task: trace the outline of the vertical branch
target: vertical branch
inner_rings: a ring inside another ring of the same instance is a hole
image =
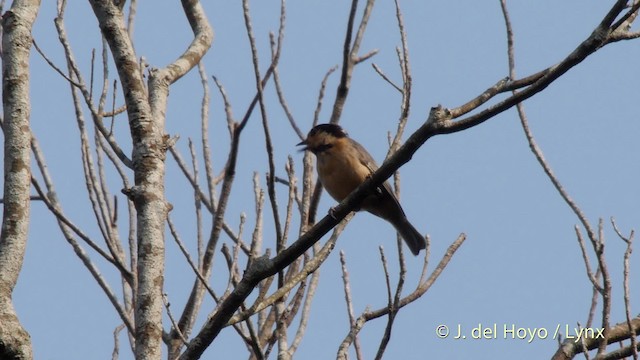
[[[399,63],[403,80],[401,107],[400,110],[401,114],[398,123],[398,127],[387,156],[394,152],[400,145],[401,138],[410,113],[410,107],[412,83],[407,36],[406,34],[402,12],[400,7],[399,0],[395,0],[396,13],[396,17],[401,40],[401,50],[398,48],[398,53]]]
[[[255,39],[252,27],[248,0],[243,0],[243,11],[246,29],[252,56],[257,94],[265,140],[266,149],[268,160],[269,171],[267,175],[267,189],[271,206],[275,229],[276,247],[276,253],[281,252],[285,245],[284,240],[277,201],[275,187],[275,165],[273,151],[273,146],[270,133],[266,109],[263,94],[262,77],[260,73],[258,56]],[[278,339],[279,357],[286,357],[288,353],[288,346],[286,336],[286,328],[284,316],[284,301],[282,300],[277,302],[275,306],[276,324],[276,338]],[[277,48],[272,57],[271,69],[275,72],[280,52],[280,48],[284,31],[284,1],[281,4],[281,15],[280,30]],[[278,274],[278,287],[282,287],[284,283],[284,275],[281,270]]]
[[[138,250],[137,275],[138,285],[135,302],[135,358],[161,359],[162,313],[162,282],[164,267],[164,225],[167,209],[164,197],[164,152],[162,145],[162,125],[155,122],[147,98],[147,94],[132,43],[123,25],[123,13],[112,3],[93,0],[91,4],[98,19],[103,36],[107,39],[115,62],[124,91],[133,143],[133,165],[135,176],[135,186],[127,191],[127,195],[133,201],[137,211],[137,236]]]
[[[207,278],[210,274],[215,250],[220,237],[221,232],[224,227],[224,218],[228,201],[234,181],[240,143],[241,135],[258,101],[258,95],[256,95],[250,104],[240,122],[235,122],[232,115],[230,103],[228,101],[224,90],[218,80],[213,78],[221,93],[225,104],[225,110],[231,138],[231,143],[225,168],[222,179],[222,184],[218,203],[213,216],[213,223],[207,245],[205,246],[202,263],[202,271]],[[193,287],[188,301],[179,323],[192,327],[194,322],[196,309],[200,306],[203,293],[203,288],[197,280]],[[261,87],[263,87],[271,76],[273,72],[273,66],[270,66],[262,79]]]
[[[332,114],[330,119],[330,123],[336,123],[338,122],[347,97],[354,64],[351,51],[351,46],[353,30],[358,3],[358,0],[352,0],[351,6],[348,19],[347,29],[343,46],[343,60],[340,83],[337,89],[336,97]]]
[[[213,205],[215,194],[215,185],[213,167],[213,161],[211,157],[211,153],[209,141],[209,132],[208,128],[209,122],[209,114],[210,92],[208,81],[204,65],[201,61],[198,66],[199,73],[203,89],[203,95],[201,107],[201,137],[203,157],[209,197],[208,196],[209,202]],[[204,252],[204,242],[200,234],[197,241],[198,257],[198,263],[201,268],[202,264]]]
[[[631,345],[630,346],[634,360],[638,360],[639,356],[638,351],[638,345],[636,337],[636,332],[632,324],[630,297],[629,276],[630,278],[630,258],[632,251],[632,246],[634,237],[634,233],[633,229],[628,237],[623,236],[619,230],[613,218],[611,218],[611,222],[614,229],[619,238],[623,240],[626,244],[626,248],[623,259],[623,289],[626,321],[629,329]]]
[[[201,106],[201,137],[203,156],[208,189],[209,201],[212,202],[215,197],[215,176],[213,170],[213,161],[211,157],[211,152],[209,140],[209,114],[210,90],[204,65],[201,61],[198,65],[199,73],[203,89],[203,95]],[[225,100],[225,105],[228,105],[226,99]]]
[[[588,327],[592,327],[596,312],[598,303],[600,291],[599,292],[600,285],[592,285],[592,294],[591,303],[587,319],[585,326]],[[599,280],[601,277],[601,270],[598,268],[594,276],[595,284],[598,284]],[[580,246],[585,248],[582,245]],[[584,260],[587,261],[589,260]]]
[[[22,267],[26,246],[29,225],[31,168],[30,167],[30,143],[31,139],[30,120],[30,112],[31,108],[29,95],[30,77],[29,59],[32,40],[31,30],[40,6],[40,1],[16,0],[2,18],[2,86],[4,119],[2,129],[4,133],[4,186],[3,191],[4,205],[0,238],[0,345],[0,359],[29,359],[33,357],[29,335],[21,325],[13,305],[12,294]]]
[[[129,3],[129,8],[127,22],[127,31],[129,35],[129,37],[133,39],[134,31],[134,22],[137,11],[137,0],[130,0]],[[124,0],[122,0],[123,2],[124,4]]]
[[[366,309],[356,320],[339,346],[337,357],[339,359],[347,359],[347,350],[349,346],[354,340],[367,322],[385,315],[389,315],[393,311],[397,312],[401,308],[416,300],[426,293],[438,278],[456,252],[466,239],[466,234],[460,234],[456,240],[450,245],[438,264],[428,278],[423,281],[422,278],[414,292],[401,299],[397,292],[396,297],[392,306],[388,306],[375,310]],[[425,259],[425,268],[426,266],[426,257]]]
[[[358,58],[358,53],[375,0],[368,0],[355,38],[352,42],[356,12],[357,12],[358,0],[352,0],[343,48],[343,62],[340,82],[337,88],[336,96],[329,123],[335,124],[339,122],[348,94],[354,67],[361,59]],[[322,191],[321,185],[317,182],[311,200],[309,223],[315,222],[316,211]],[[319,112],[319,107],[318,107],[314,121],[314,126]],[[328,74],[334,71],[330,70]],[[367,58],[371,55],[365,57]]]
[[[97,109],[92,100],[92,85],[88,90],[72,51],[66,32],[64,24],[64,17],[66,1],[59,1],[58,15],[54,20],[59,40],[65,52],[65,55],[71,77],[77,79],[72,84],[77,86],[83,94],[84,100],[91,112],[94,124],[102,134],[113,150],[127,167],[132,168],[133,164],[117,143],[113,135],[104,125],[102,121],[102,111],[106,97],[106,93],[108,85],[108,65],[105,41],[103,39],[103,49],[102,53],[103,65],[103,75],[105,79],[103,83],[103,90],[100,99],[100,103]],[[93,82],[93,76],[90,81]]]
[[[111,258],[63,214],[61,206],[56,197],[56,191],[46,165],[43,154],[39,146],[36,138],[32,136],[31,143],[31,149],[40,172],[46,187],[46,193],[33,176],[31,180],[34,189],[41,197],[43,202],[56,217],[60,228],[63,235],[74,251],[101,288],[126,326],[130,333],[134,333],[134,326],[129,312],[119,302],[116,294],[112,290],[101,272],[92,261],[87,253],[75,238],[74,233],[83,240],[99,254],[113,265],[118,267],[118,263]],[[129,284],[132,280],[132,276],[125,268],[120,268],[123,284]]]
[[[300,139],[304,139],[304,135],[298,126],[286,102],[280,81],[277,63],[273,65],[273,72],[275,89],[280,103],[290,124]],[[277,42],[273,33],[270,33],[270,37],[272,56],[272,62],[279,57],[281,47],[284,36],[284,27],[286,16],[285,0],[281,0],[281,8],[279,32]]]
[[[194,189],[194,206],[196,221],[196,233],[197,255],[197,261],[200,266],[202,259],[203,240],[202,229],[202,202],[201,197],[198,191]],[[190,153],[192,161],[193,175],[194,179],[197,181],[199,175],[198,170],[198,164],[195,147],[192,140],[189,138],[189,145]]]
[[[313,168],[312,156],[309,152],[305,152],[303,160],[304,164],[304,174],[303,201],[302,218],[306,226],[315,223],[317,209],[322,191],[322,185],[318,182],[313,185]],[[313,122],[312,126],[317,125],[322,107],[327,82],[330,75],[337,70],[337,66],[330,68],[324,76],[320,88],[316,108],[314,112]],[[313,193],[311,188],[313,186]]]
[[[377,352],[375,358],[377,360],[382,359],[384,353],[391,336],[391,333],[397,311],[396,304],[392,298],[390,278],[388,269],[388,265],[384,251],[383,247],[381,245],[379,248],[381,259],[382,264],[385,277],[385,283],[387,291],[387,305],[389,309],[387,324]]]
[[[248,0],[243,0],[243,11],[247,33],[251,49],[255,78],[256,88],[258,96],[258,102],[262,119],[262,123],[265,136],[265,142],[268,158],[269,170],[267,182],[267,187],[273,214],[276,233],[277,250],[279,251],[282,247],[282,231],[276,197],[275,190],[275,165],[273,157],[273,146],[268,125],[266,109],[263,97],[263,88],[259,66],[259,62],[257,50],[251,22],[249,6]],[[274,59],[271,67],[275,68],[276,62]],[[275,56],[277,56],[277,51]]]
[[[358,0],[352,0],[343,49],[343,60],[341,78],[337,91],[332,114],[330,119],[330,123],[338,123],[347,98],[354,67],[358,61],[358,53],[375,0],[368,0],[364,10],[362,18],[355,38],[352,43],[353,32],[354,28],[355,18],[357,10]]]
[[[598,226],[598,239],[591,239],[592,245],[597,257],[599,268],[602,273],[603,290],[601,293],[603,300],[601,328],[603,328],[603,336],[600,340],[597,355],[598,356],[605,353],[607,347],[610,328],[610,324],[612,289],[611,280],[606,261],[604,249],[605,249],[605,243],[603,227],[603,219],[600,219]]]
[[[300,322],[293,341],[289,349],[290,356],[294,356],[293,355],[299,346],[306,331],[311,310],[311,304],[318,286],[320,272],[315,270],[311,276],[311,280],[307,288],[307,294],[302,308],[302,312],[300,316]]]
[[[135,305],[136,341],[136,358],[157,359],[161,358],[162,314],[162,294],[164,266],[164,236],[165,220],[169,207],[165,200],[164,187],[165,163],[166,151],[171,145],[172,140],[164,132],[165,113],[169,85],[176,81],[197,64],[209,48],[213,39],[213,32],[199,2],[191,0],[182,0],[184,12],[194,33],[194,39],[181,56],[166,68],[153,71],[149,76],[149,92],[145,87],[140,65],[136,56],[129,34],[124,26],[124,16],[121,9],[111,2],[91,0],[91,4],[103,35],[110,47],[124,92],[133,144],[133,164],[135,183],[134,188],[126,189],[126,193],[134,203],[137,211],[137,223],[138,261],[137,266],[138,286]]]
[[[347,306],[347,310],[350,326],[351,327],[355,326],[356,321],[353,306],[353,304],[350,286],[349,275],[346,264],[346,260],[345,256],[344,251],[340,251],[340,258],[342,274],[344,290],[345,294],[345,299]],[[364,359],[361,348],[359,336],[356,334],[353,341],[357,359],[360,360]]]
[[[538,146],[529,127],[527,118],[523,105],[520,101],[516,106],[523,130],[531,150],[541,166],[561,196],[573,211],[583,225],[596,255],[598,263],[598,269],[602,276],[602,285],[598,285],[597,281],[590,271],[588,259],[582,242],[580,241],[581,247],[587,268],[588,275],[593,284],[598,290],[603,299],[602,320],[603,337],[599,342],[597,356],[603,355],[606,349],[609,330],[609,321],[611,309],[611,282],[604,254],[604,246],[603,223],[601,218],[598,225],[598,234],[596,234],[580,207],[572,200],[552,171],[545,159],[541,149]],[[501,6],[505,22],[507,33],[508,56],[509,62],[509,72],[511,79],[515,78],[515,70],[514,47],[513,33],[509,16],[506,5],[506,0],[501,0]],[[615,17],[614,8],[607,16],[611,22]],[[581,240],[580,233],[581,232],[577,231],[578,239]],[[517,95],[515,89],[512,94]]]
[[[121,324],[115,328],[113,333],[114,339],[114,348],[112,352],[112,360],[118,360],[119,358],[119,349],[120,351],[119,342],[119,334],[125,327],[125,326]]]

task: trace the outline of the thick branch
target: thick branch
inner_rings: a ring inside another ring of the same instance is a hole
[[[595,337],[586,337],[583,342],[576,342],[575,339],[566,339],[551,359],[554,360],[569,360],[574,358],[577,354],[582,353],[584,348],[591,350],[598,348],[602,339]],[[628,328],[630,324],[636,334],[640,331],[640,317],[636,317],[628,323],[626,321],[610,327],[608,331],[607,344],[610,344],[620,342],[629,339],[631,333]]]
[[[627,1],[625,0],[618,0],[589,37],[585,40],[571,53],[562,61],[558,64],[542,72],[537,73],[529,77],[533,83],[528,87],[506,99],[476,114],[454,122],[449,123],[438,133],[451,133],[461,131],[477,125],[529,98],[543,90],[558,78],[603,46],[612,41],[611,32],[610,27],[615,19],[624,9]],[[450,110],[454,119],[455,118],[465,113],[462,107]],[[509,87],[504,87],[513,89],[513,86]]]
[[[133,202],[137,211],[137,234],[138,252],[137,273],[138,277],[135,306],[136,343],[135,348],[136,358],[160,359],[162,355],[162,295],[164,264],[164,227],[167,210],[167,205],[164,198],[164,162],[168,139],[163,132],[164,118],[157,119],[149,103],[147,93],[132,42],[124,25],[123,13],[113,2],[107,1],[90,0],[104,38],[107,40],[123,87],[133,145],[132,155],[135,183],[134,188],[126,189],[126,193]]]
[[[5,136],[4,149],[4,166],[3,213],[0,237],[0,359],[32,359],[32,354],[30,337],[19,321],[12,302],[12,294],[22,267],[26,246],[29,223],[31,170],[30,165],[30,148],[31,132],[30,128],[29,65],[29,58],[32,41],[31,30],[40,6],[40,1],[16,0],[2,18],[2,76],[3,109],[5,117],[2,128]]]

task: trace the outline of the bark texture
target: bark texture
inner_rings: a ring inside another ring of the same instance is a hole
[[[40,6],[40,0],[26,1],[13,1],[10,9],[2,17],[3,34],[2,39],[3,54],[2,59],[3,83],[3,109],[4,113],[3,128],[5,138],[4,147],[4,186],[3,193],[4,203],[0,242],[0,359],[33,359],[29,334],[20,323],[12,303],[12,294],[22,267],[26,246],[28,232],[30,208],[30,183],[31,179],[30,160],[30,144],[31,136],[30,125],[29,70],[29,58],[32,41],[31,30]]]

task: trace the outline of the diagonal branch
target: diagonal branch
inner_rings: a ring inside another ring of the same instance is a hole
[[[617,15],[624,9],[625,1],[619,0],[588,39],[587,39],[564,60],[542,76],[530,86],[522,91],[476,115],[457,121],[452,121],[452,112],[440,106],[432,108],[427,121],[391,156],[383,163],[381,167],[335,208],[331,216],[326,216],[295,242],[271,259],[266,256],[256,259],[249,264],[242,279],[230,295],[225,298],[192,341],[180,358],[183,360],[199,358],[207,347],[216,337],[232,316],[261,280],[271,276],[290,264],[300,256],[348,214],[359,205],[367,194],[393,174],[396,170],[409,161],[418,149],[433,136],[457,132],[478,125],[503,111],[536,94],[605,44],[609,33],[609,27]],[[439,265],[429,278],[414,292],[400,301],[400,306],[409,302],[422,291],[429,288],[442,269]],[[466,237],[462,234],[452,245],[447,253],[448,257],[440,263],[445,265]],[[388,312],[387,308],[372,312],[367,316],[378,317]]]
[[[618,0],[588,38],[583,41],[580,45],[563,60],[559,63],[542,72],[538,73],[542,75],[529,86],[523,90],[496,104],[476,114],[463,119],[445,124],[439,132],[441,134],[458,132],[480,124],[485,121],[502,112],[531,97],[544,89],[557,79],[603,46],[611,42],[611,26],[616,17],[624,10],[627,0]],[[462,111],[461,108],[451,109],[452,118],[457,118]]]

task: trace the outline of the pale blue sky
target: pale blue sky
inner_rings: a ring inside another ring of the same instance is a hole
[[[434,329],[440,324],[467,329],[495,324],[548,330],[585,323],[592,293],[574,232],[577,219],[555,191],[530,152],[514,109],[465,132],[430,139],[401,170],[403,207],[416,228],[431,235],[431,269],[461,231],[469,237],[432,289],[422,298],[401,311],[386,355],[388,359],[550,358],[558,345],[554,339],[511,340],[438,339]],[[525,104],[531,127],[552,168],[595,227],[600,216],[605,219],[606,250],[614,288],[612,323],[624,321],[621,290],[623,242],[616,237],[608,220],[612,215],[624,233],[637,226],[640,213],[638,179],[638,67],[633,64],[640,54],[636,42],[621,42],[602,49]],[[19,317],[31,335],[36,359],[110,359],[113,343],[112,331],[121,322],[106,298],[65,241],[43,204],[35,202],[32,207],[32,225],[24,267],[14,297]],[[403,1],[413,78],[412,109],[407,131],[418,129],[432,106],[458,107],[508,74],[505,29],[498,1]],[[386,305],[386,289],[377,246],[385,247],[392,271],[397,272],[393,227],[365,213],[356,215],[338,242],[336,250],[324,265],[307,333],[296,359],[333,358],[348,329],[338,253],[342,249],[347,256],[356,313]],[[292,1],[288,2],[287,26],[280,67],[285,96],[302,131],[309,130],[321,80],[328,68],[340,63],[349,2],[343,1]],[[32,125],[45,153],[65,213],[87,233],[98,238],[82,180],[77,131],[68,85],[34,53],[32,57]],[[379,54],[356,68],[350,94],[340,123],[381,162],[386,152],[387,132],[395,129],[401,98],[369,65],[374,62],[398,83],[400,79],[395,49],[399,44],[393,1],[379,0],[375,8],[360,52],[379,49]],[[611,5],[609,1],[509,1],[515,35],[517,75],[526,76],[558,62],[587,37]],[[207,1],[204,5],[215,32],[214,46],[204,59],[207,73],[218,77],[227,90],[236,118],[240,119],[256,90],[240,1]],[[190,31],[177,1],[140,2],[135,29],[136,50],[151,66],[162,67],[177,57],[190,39]],[[263,185],[267,165],[260,121],[257,110],[245,131],[227,220],[234,225],[244,210],[249,226],[255,221],[251,173],[258,171]],[[194,70],[172,87],[167,114],[167,133],[180,135],[179,147],[186,156],[188,138],[198,138],[202,88]],[[87,2],[69,2],[65,23],[76,55],[88,80],[91,48],[101,46],[97,23]],[[297,137],[288,124],[269,83],[266,97],[279,175],[283,175],[287,155],[293,155],[300,175],[302,155],[296,152]],[[192,192],[170,158],[167,167],[167,196],[184,239],[193,239]],[[176,312],[186,300],[194,278],[172,240],[167,236],[167,271],[164,285]],[[277,31],[279,1],[254,1],[251,6],[263,73],[269,64],[268,31]],[[44,2],[35,27],[35,40],[60,67],[66,67],[53,23],[54,2]],[[215,172],[219,172],[226,158],[227,131],[221,100],[212,82],[211,135]],[[203,358],[232,354],[245,359],[244,346],[234,331],[224,331]],[[382,319],[368,324],[360,334],[366,359],[374,356],[386,322]],[[421,270],[421,258],[408,258],[406,292],[412,291]],[[330,78],[321,119],[327,122],[339,77],[337,73]],[[120,288],[117,274],[94,254],[95,260],[115,290]],[[114,129],[129,152],[126,118],[120,115]],[[123,359],[132,359],[125,336],[120,336]],[[633,312],[638,313],[640,288],[632,289]],[[324,195],[319,211],[322,215],[335,202]],[[112,176],[112,193],[120,195],[121,184]],[[269,244],[273,231],[267,224],[264,241]],[[640,262],[637,250],[632,257],[632,271]],[[287,191],[280,186],[277,193],[283,201]],[[210,301],[204,305],[205,314],[214,307]],[[121,218],[126,210],[120,201]]]

